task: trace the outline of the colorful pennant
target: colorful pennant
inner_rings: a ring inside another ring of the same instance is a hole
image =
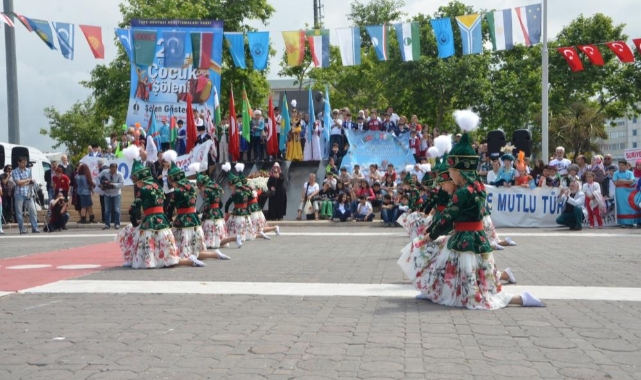
[[[93,54],[96,59],[104,59],[105,54],[104,49],[104,45],[102,39],[102,28],[97,26],[79,25],[91,49]]]

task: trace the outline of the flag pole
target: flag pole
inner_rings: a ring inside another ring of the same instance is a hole
[[[16,28],[12,28],[5,25],[4,29],[5,35],[7,93],[8,142],[14,144],[20,144],[19,112],[17,76],[16,50],[15,33]],[[7,17],[14,21],[13,10],[13,0],[3,0],[3,11]]]
[[[548,12],[548,0],[542,0],[542,43],[543,41],[542,54],[542,122],[541,130],[542,134],[542,159],[544,163],[548,163],[549,155],[549,101],[548,97],[549,93],[549,63],[548,40],[547,32]]]

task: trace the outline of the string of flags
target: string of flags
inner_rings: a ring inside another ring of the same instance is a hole
[[[592,65],[599,66],[603,66],[605,63],[598,45],[605,45],[613,52],[622,63],[631,63],[635,61],[633,52],[629,46],[623,41],[614,41],[601,44],[580,45],[576,47],[588,58]],[[570,46],[571,47],[560,47],[556,49],[565,59],[572,72],[575,72],[584,70],[583,62],[582,62],[576,49]],[[638,52],[641,54],[641,38],[633,39],[633,42]]]

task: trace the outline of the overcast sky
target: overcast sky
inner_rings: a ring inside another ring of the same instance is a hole
[[[67,110],[76,101],[85,99],[90,93],[78,82],[89,78],[89,72],[98,64],[112,61],[117,50],[113,37],[113,29],[121,19],[118,7],[121,0],[20,0],[14,2],[15,11],[29,17],[53,21],[102,26],[106,57],[104,61],[94,59],[81,31],[76,27],[76,49],[74,62],[64,59],[58,51],[52,51],[34,34],[30,33],[16,20],[16,33],[21,135],[21,144],[34,146],[44,151],[50,151],[54,141],[38,134],[39,128],[49,126],[43,114],[44,107],[53,106],[62,111]],[[632,38],[641,37],[641,25],[638,21],[638,7],[635,0],[618,0],[612,3],[599,0],[583,0],[578,7],[577,2],[565,1],[550,1],[549,18],[549,34],[552,38],[565,25],[582,13],[587,16],[600,12],[612,16],[615,22],[627,24],[624,32]],[[304,27],[305,23],[313,25],[313,0],[296,1],[297,7],[291,7],[293,0],[270,0],[276,11],[268,26],[263,26],[259,23],[251,23],[261,30],[270,30],[273,47],[278,51],[276,56],[279,60],[285,47],[280,32],[284,30],[296,30]],[[335,44],[336,38],[333,29],[350,26],[346,16],[350,8],[350,0],[322,0],[325,7],[325,27],[332,30],[331,43]],[[8,141],[7,116],[6,69],[4,39],[2,35],[0,54],[0,141]],[[418,13],[433,14],[439,6],[448,4],[448,0],[406,0],[405,12],[410,16]],[[535,3],[535,0],[468,0],[464,2],[477,8],[498,9],[510,8]],[[271,66],[270,79],[277,78],[278,63],[275,59]]]

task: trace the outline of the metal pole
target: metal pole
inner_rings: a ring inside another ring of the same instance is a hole
[[[18,97],[17,72],[15,34],[15,28],[4,25],[6,54],[7,101],[8,125],[8,142],[12,144],[20,144],[19,112]],[[13,0],[3,0],[3,6],[4,12],[11,20],[15,22],[13,15]]]
[[[541,128],[542,136],[542,155],[541,159],[546,163],[548,163],[549,155],[549,101],[548,97],[549,93],[549,63],[548,40],[547,33],[548,9],[548,0],[543,0],[542,5],[542,38],[543,42],[542,53],[542,124]]]
[[[319,27],[319,12],[318,1],[320,0],[313,0],[314,14],[314,29],[318,29]]]

